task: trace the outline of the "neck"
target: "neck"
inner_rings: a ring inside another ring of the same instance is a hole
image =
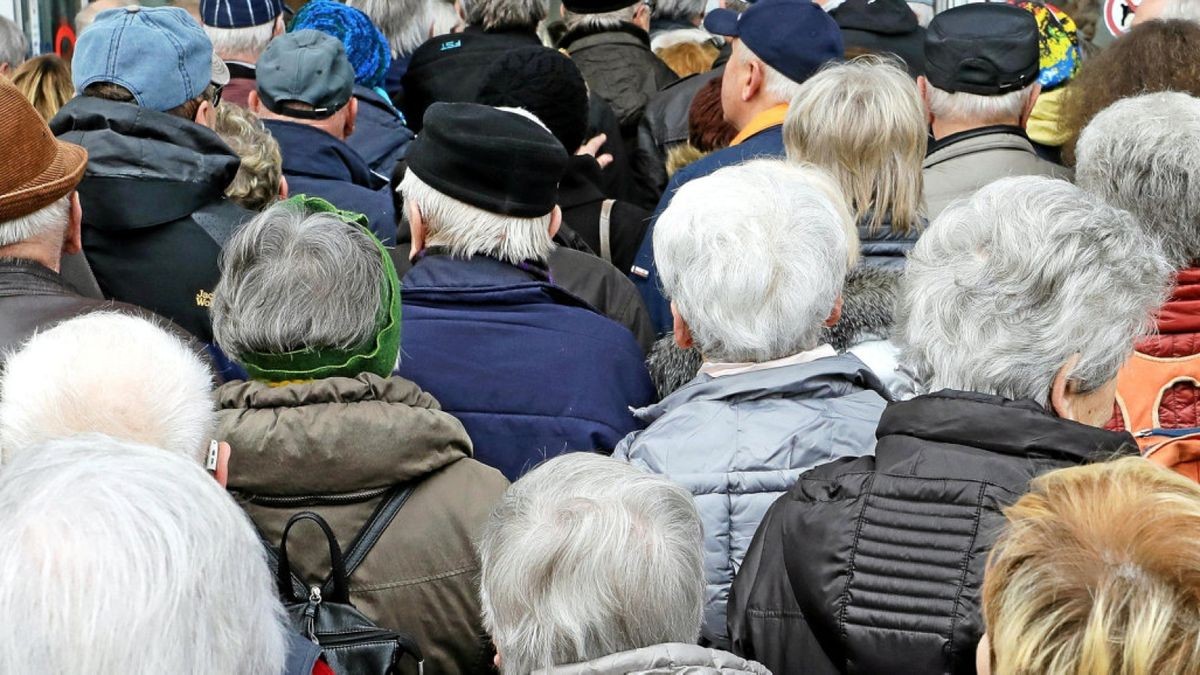
[[[942,120],[935,118],[930,126],[935,140],[940,140],[954,134],[990,126],[1001,125],[1022,126],[1019,119],[999,120],[995,121],[961,120],[952,119]]]
[[[58,249],[35,239],[0,247],[0,258],[26,260],[38,263],[50,269],[56,273],[60,271],[61,263],[61,243]]]
[[[738,112],[737,119],[730,119],[728,120],[739,132],[746,128],[757,116],[764,112],[784,103],[786,103],[769,96],[759,96],[752,100],[745,103],[741,111]]]

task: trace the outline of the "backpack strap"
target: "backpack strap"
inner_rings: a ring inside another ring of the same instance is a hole
[[[295,524],[307,520],[316,524],[324,534],[328,544],[332,570],[329,581],[322,589],[322,594],[330,601],[346,604],[350,604],[345,562],[336,537],[328,523],[319,515],[313,512],[307,511],[293,514],[283,529],[278,556],[277,584],[281,595],[294,601],[303,601],[303,595],[298,598],[293,596],[292,580],[293,576],[288,557],[287,542],[290,531]]]
[[[343,560],[342,579],[348,589],[348,579],[363,561],[409,498],[414,488],[414,482],[395,486],[386,494],[345,552]],[[338,571],[335,566],[334,572],[326,582],[323,590],[336,584]]]
[[[276,577],[278,585],[279,557],[277,547],[269,540],[255,522],[251,519],[252,524],[266,552],[268,565],[272,575]],[[294,598],[305,598],[308,592],[306,585],[293,571],[291,577],[291,595],[284,593],[280,590],[281,597],[285,599]]]
[[[1175,358],[1153,357],[1136,351],[1119,371],[1117,387],[1117,402],[1126,429],[1135,434],[1161,427],[1159,412],[1163,397],[1168,390],[1177,383],[1186,382],[1200,386],[1197,376],[1200,372],[1200,355]]]
[[[601,205],[599,220],[599,230],[600,254],[601,258],[607,262],[612,263],[611,240],[611,216],[613,207],[615,203],[615,199],[605,199]]]

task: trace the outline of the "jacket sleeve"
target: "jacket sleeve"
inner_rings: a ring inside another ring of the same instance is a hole
[[[665,152],[658,142],[654,135],[649,115],[645,115],[639,123],[633,153],[632,166],[635,177],[632,202],[645,209],[653,209],[658,203],[667,185],[666,160]]]

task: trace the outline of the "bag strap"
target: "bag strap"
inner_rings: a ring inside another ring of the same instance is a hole
[[[599,224],[600,255],[602,259],[610,263],[612,262],[611,241],[611,216],[613,207],[615,203],[615,199],[605,199],[601,205]]]
[[[410,497],[414,487],[413,482],[395,486],[386,494],[345,552],[342,571],[343,576],[342,581],[347,587],[349,578],[360,565]],[[336,584],[337,568],[326,582],[322,590]]]
[[[331,601],[349,605],[349,596],[344,559],[335,535],[326,521],[319,515],[310,511],[293,514],[285,526],[281,538],[278,555],[277,584],[281,595],[294,601],[303,601],[303,596],[295,598],[292,583],[293,576],[287,552],[287,540],[292,527],[298,523],[306,520],[315,523],[324,533],[328,544],[332,570],[330,579],[322,589],[322,595]]]

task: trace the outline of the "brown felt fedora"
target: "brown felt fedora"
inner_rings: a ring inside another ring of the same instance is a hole
[[[0,163],[0,223],[25,216],[51,204],[74,190],[82,178],[87,162],[87,152],[82,147],[59,141],[54,137],[46,123],[18,90],[4,78],[0,78],[0,155],[3,159]]]

